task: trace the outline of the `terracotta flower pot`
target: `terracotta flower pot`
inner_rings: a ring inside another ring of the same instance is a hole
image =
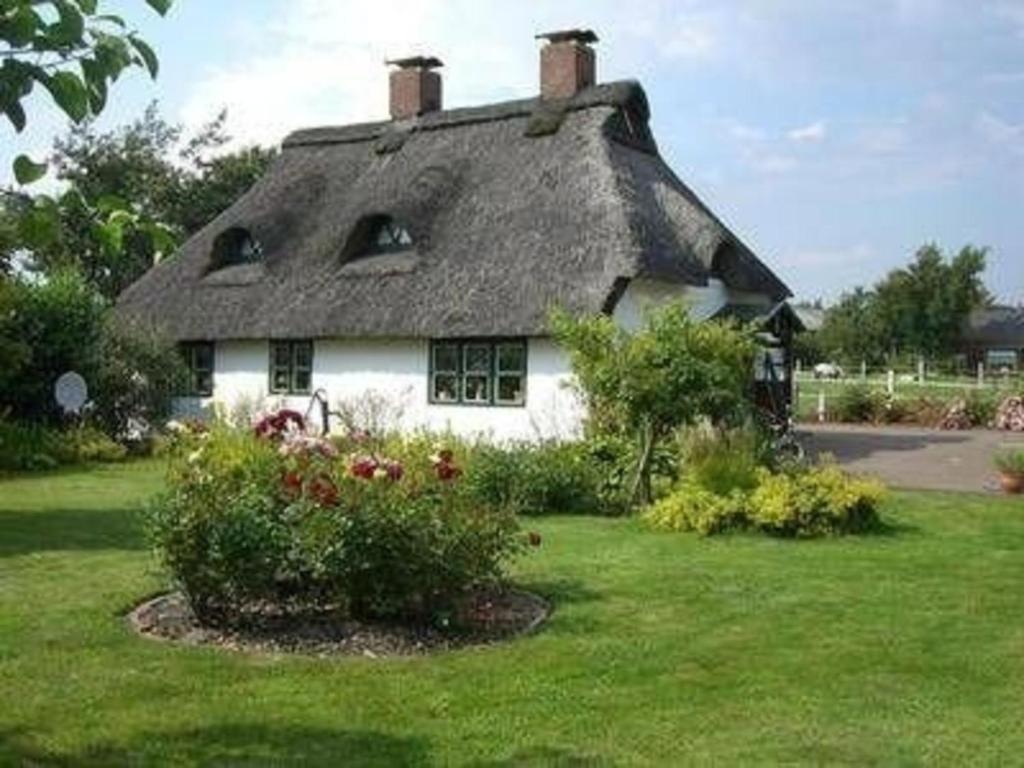
[[[1002,472],[1000,475],[1000,484],[1003,491],[1008,494],[1020,494],[1024,489],[1024,474]]]

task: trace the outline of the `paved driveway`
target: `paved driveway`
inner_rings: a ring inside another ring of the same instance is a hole
[[[1024,435],[982,430],[952,431],[907,427],[872,427],[856,425],[800,425],[798,433],[809,455],[832,453],[842,465],[852,471],[875,474],[894,487],[957,491],[997,491],[997,481],[992,465],[992,456],[1000,447],[1012,445],[1024,447]]]

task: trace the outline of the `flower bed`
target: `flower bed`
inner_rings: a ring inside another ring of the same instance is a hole
[[[644,518],[652,527],[672,531],[694,531],[706,535],[739,529],[754,530],[773,536],[806,538],[819,536],[861,533],[877,529],[881,523],[877,510],[886,490],[879,481],[849,475],[828,459],[814,466],[797,463],[780,463],[760,454],[759,445],[752,435],[736,433],[693,434],[684,448],[680,478],[670,492],[645,511]]]
[[[306,435],[301,414],[283,410],[261,419],[250,432],[214,426],[210,431],[182,430],[173,449],[168,488],[149,508],[146,522],[151,543],[202,624],[228,626],[246,622],[257,611],[301,615],[322,611],[366,621],[449,624],[467,597],[501,584],[508,562],[530,544],[510,511],[481,504],[461,483],[462,465],[452,449],[418,439],[391,443],[389,456],[353,440],[335,442]]]

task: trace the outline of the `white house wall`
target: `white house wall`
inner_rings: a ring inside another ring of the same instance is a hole
[[[528,339],[526,401],[523,407],[505,406],[442,405],[428,403],[429,341],[408,339],[316,340],[314,346],[312,388],[325,390],[332,408],[370,395],[388,404],[386,410],[400,428],[408,430],[423,428],[498,441],[567,438],[577,435],[582,425],[582,408],[576,395],[567,385],[570,378],[567,356],[548,338]],[[267,395],[269,352],[269,342],[223,341],[215,344],[214,392],[212,399],[182,398],[178,405],[179,414],[196,414],[210,408],[240,419],[264,409],[285,405],[304,412],[310,403],[310,397]]]
[[[655,280],[637,279],[630,282],[613,311],[613,317],[619,325],[631,331],[641,326],[645,310],[671,302],[681,301],[687,304],[693,317],[699,320],[707,320],[727,304],[747,304],[770,307],[771,301],[767,295],[740,292],[727,287],[718,279],[710,278],[707,286],[694,286]]]
[[[528,339],[526,404],[520,407],[429,404],[428,400],[429,342],[424,339],[326,339],[314,341],[312,388],[326,390],[331,407],[366,397],[368,393],[388,404],[387,410],[398,428],[409,430],[422,428],[501,441],[573,437],[581,431],[584,409],[569,385],[571,378],[568,357],[548,338]],[[305,412],[310,402],[309,396],[268,395],[269,341],[222,341],[215,343],[214,393],[212,399],[182,398],[177,405],[180,415],[198,415],[213,408],[239,422],[269,408],[286,406]],[[696,319],[708,319],[729,302],[769,306],[769,297],[732,291],[713,278],[705,288],[650,280],[632,280],[612,313],[617,324],[632,330],[641,324],[645,308],[673,301],[686,301]]]

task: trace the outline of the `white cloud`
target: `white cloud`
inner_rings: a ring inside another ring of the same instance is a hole
[[[667,32],[659,35],[659,52],[667,58],[705,59],[711,56],[718,47],[718,39],[711,18],[704,16],[684,16],[674,20],[674,27]]]
[[[980,136],[993,145],[1007,149],[1015,154],[1024,155],[1024,124],[1012,124],[986,111],[980,114],[975,121],[975,129]]]
[[[351,0],[292,0],[280,20],[270,29],[250,30],[250,40],[241,42],[237,59],[211,71],[193,87],[181,111],[181,118],[190,127],[203,123],[225,106],[228,110],[228,130],[240,142],[274,143],[295,128],[321,124],[338,124],[387,117],[387,58],[418,54],[438,55],[445,63],[445,102],[449,105],[526,95],[522,89],[536,88],[536,46],[531,36],[546,23],[526,17],[481,10],[477,4],[439,0],[377,0],[372,4]],[[273,47],[266,46],[268,38],[276,41]]]
[[[772,153],[762,155],[754,155],[749,158],[749,164],[756,172],[767,175],[777,175],[786,173],[796,168],[798,162],[793,158],[784,154]]]
[[[759,142],[766,140],[766,133],[762,130],[733,119],[728,119],[724,121],[725,129],[732,138],[742,142]]]
[[[825,138],[827,131],[826,124],[822,119],[811,124],[802,127],[798,127],[788,131],[787,136],[790,140],[797,142],[820,142]]]
[[[897,118],[892,120],[870,125],[862,130],[854,140],[854,148],[858,151],[873,155],[891,155],[905,150],[909,143],[908,130],[909,121],[905,118]]]
[[[1024,38],[1024,3],[1019,2],[1019,0],[1004,0],[1000,2],[993,3],[988,6],[988,11],[996,17],[1009,23],[1015,30],[1017,36]]]

